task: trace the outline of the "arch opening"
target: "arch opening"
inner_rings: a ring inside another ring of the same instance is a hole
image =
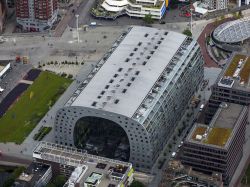
[[[129,161],[130,151],[129,141],[126,133],[123,128],[116,123],[110,120],[98,117],[93,117],[89,116],[85,117],[79,119],[76,123],[74,130],[74,143],[77,148],[85,150],[89,153],[92,154],[109,158],[125,161]]]

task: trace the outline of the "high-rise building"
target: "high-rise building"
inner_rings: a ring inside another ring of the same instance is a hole
[[[5,0],[6,2],[7,7],[10,8],[15,8],[15,0]]]
[[[250,103],[250,59],[247,55],[236,54],[231,57],[221,73],[218,77],[215,83],[212,87],[212,94],[209,100],[208,107],[206,111],[206,122],[209,122],[216,111],[221,102],[237,103],[238,104],[245,105],[249,105]]]
[[[240,105],[231,103],[231,104],[222,103],[211,121],[209,125],[199,124],[195,124],[184,142],[183,147],[183,153],[181,157],[181,160],[183,164],[191,166],[195,170],[203,172],[207,174],[211,174],[217,172],[222,174],[223,182],[228,185],[242,157],[243,153],[243,147],[245,140],[245,133],[248,115],[248,106]]]
[[[57,18],[58,10],[57,0],[18,0],[20,1],[16,1],[16,15],[17,23],[21,26],[23,30],[28,31],[42,31],[47,30],[52,27],[53,23],[55,22]]]
[[[60,144],[75,147],[86,150],[91,154],[95,154],[103,156],[132,162],[136,169],[145,171],[149,171],[162,150],[163,147],[174,131],[177,124],[183,114],[190,100],[202,81],[204,72],[203,67],[204,63],[200,48],[196,41],[191,38],[179,33],[146,27],[132,27],[117,40],[113,46],[82,83],[65,105],[57,112],[55,120],[55,141]]]
[[[0,33],[3,32],[5,22],[6,18],[7,12],[6,4],[4,0],[0,0]]]

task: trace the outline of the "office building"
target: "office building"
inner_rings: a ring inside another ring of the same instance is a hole
[[[196,41],[182,34],[153,28],[136,26],[131,28],[119,38],[83,82],[68,101],[63,108],[59,109],[55,118],[55,139],[56,143],[75,147],[86,150],[90,153],[100,155],[106,157],[132,162],[135,168],[145,171],[149,171],[162,150],[163,147],[174,131],[177,124],[184,112],[186,107],[203,79],[203,66],[204,62],[201,53],[200,48]]]
[[[40,142],[35,148],[33,153],[33,157],[35,161],[39,163],[44,164],[50,165],[52,170],[53,176],[59,175],[64,175],[68,179],[64,186],[65,187],[73,187],[71,186],[80,187],[128,187],[133,180],[133,173],[134,171],[131,163],[124,162],[106,158],[88,154],[81,151],[81,150],[74,148],[51,143],[45,142]]]
[[[246,55],[237,54],[233,54],[219,76],[218,77],[215,83],[212,87],[212,94],[209,100],[208,106],[208,110],[206,112],[206,122],[210,122],[209,121],[212,117],[216,111],[221,102],[237,103],[238,104],[245,105],[249,105],[250,103],[250,85],[249,81],[250,75],[250,58]]]
[[[103,8],[108,12],[111,14],[125,13],[129,16],[134,17],[145,17],[145,15],[151,14],[153,19],[161,19],[164,14],[166,10],[167,2],[169,1],[159,0],[104,0],[101,6]]]
[[[16,1],[16,16],[17,24],[23,29],[21,30],[35,32],[44,31],[50,29],[55,21],[56,21],[58,12],[58,7],[57,0],[18,0],[20,1]]]
[[[223,181],[227,186],[229,184],[235,171],[238,166],[243,154],[243,145],[245,141],[245,133],[248,115],[248,106],[240,105],[231,103],[231,104],[222,103],[215,114],[212,120],[208,126],[203,124],[195,124],[184,142],[183,147],[183,153],[181,157],[181,160],[184,165],[192,166],[193,169],[207,174],[211,174],[214,172],[221,173]]]

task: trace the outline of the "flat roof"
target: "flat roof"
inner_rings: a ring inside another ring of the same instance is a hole
[[[68,166],[78,167],[82,166],[86,170],[81,176],[78,180],[82,183],[86,182],[90,184],[95,183],[97,179],[100,180],[99,186],[108,186],[110,183],[116,186],[123,183],[126,179],[132,169],[132,164],[130,163],[107,158],[93,155],[85,153],[81,150],[75,148],[69,147],[47,142],[40,142],[35,149],[33,153],[33,157],[36,158],[53,162],[60,163],[62,162],[63,164],[67,163]],[[113,177],[117,180],[112,180]]]
[[[49,165],[40,163],[32,162],[24,172],[17,178],[15,182],[16,182],[16,187],[26,187],[35,186],[37,182],[38,181],[39,181],[48,170],[50,167]]]
[[[195,124],[188,137],[188,141],[191,141],[197,143],[213,145],[223,147],[226,145],[232,134],[235,129],[236,128],[234,128],[241,114],[244,107],[244,106],[236,104],[231,103],[225,105],[225,104],[219,108],[211,121],[209,125],[202,124],[198,123]]]
[[[101,181],[101,179],[103,175],[104,174],[93,172],[87,177],[87,178],[85,182],[86,183],[90,184],[95,185],[97,184],[100,179]]]
[[[169,31],[162,30],[154,28],[135,26],[128,33],[118,46],[114,47],[109,51],[110,55],[100,69],[96,70],[91,80],[72,103],[71,106],[80,106],[94,108],[120,114],[125,116],[132,117],[154,85],[159,78],[161,74],[174,56],[187,37],[185,35]]]
[[[250,57],[246,55],[242,54],[233,54],[229,61],[228,65],[226,66],[222,72],[221,76],[219,76],[218,81],[218,86],[233,88],[241,90],[250,91]]]

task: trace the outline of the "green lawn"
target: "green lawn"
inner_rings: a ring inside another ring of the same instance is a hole
[[[39,76],[35,81],[24,93],[19,99],[6,113],[0,120],[0,142],[14,142],[20,145],[41,119],[55,102],[71,83],[71,80],[59,76],[52,73],[46,72],[42,72]]]

